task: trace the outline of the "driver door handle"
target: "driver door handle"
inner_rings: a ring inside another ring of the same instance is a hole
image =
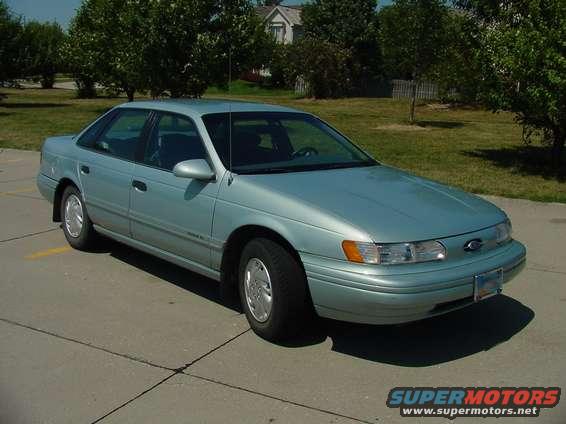
[[[132,182],[132,186],[139,191],[146,192],[147,190],[147,185],[144,183],[138,180],[133,180]]]

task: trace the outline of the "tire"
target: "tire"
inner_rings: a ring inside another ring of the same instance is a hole
[[[265,339],[273,342],[282,341],[298,334],[300,329],[305,328],[307,323],[312,317],[312,306],[308,292],[306,278],[302,267],[289,251],[274,241],[264,238],[257,238],[250,241],[244,248],[240,259],[238,287],[243,310],[252,329],[256,334]],[[265,300],[271,297],[270,313],[261,313],[270,308],[261,307],[260,297]],[[255,281],[266,281],[270,284],[255,284]]]
[[[88,216],[82,195],[78,189],[74,186],[69,186],[64,190],[60,206],[60,213],[63,231],[68,242],[73,248],[80,250],[88,250],[94,246],[97,236],[91,221]],[[79,227],[76,217],[78,211],[82,217],[82,223]]]

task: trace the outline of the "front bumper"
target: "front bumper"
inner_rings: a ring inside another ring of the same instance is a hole
[[[519,242],[513,241],[486,256],[478,256],[477,260],[468,263],[418,272],[403,273],[409,265],[389,267],[386,274],[378,274],[385,269],[374,265],[354,265],[348,262],[301,253],[301,258],[304,265],[312,299],[317,314],[323,317],[353,322],[373,324],[393,324],[414,321],[441,314],[473,304],[473,291],[474,277],[479,274],[503,267],[504,284],[508,282],[523,269],[526,259],[526,248]],[[393,268],[399,274],[392,273]]]

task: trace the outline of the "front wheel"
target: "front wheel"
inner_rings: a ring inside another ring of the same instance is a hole
[[[80,250],[85,250],[93,246],[96,238],[96,233],[86,211],[81,193],[75,186],[68,186],[63,193],[61,204],[61,209],[62,225],[65,236],[70,245],[74,248]]]
[[[298,333],[299,329],[304,328],[306,323],[311,317],[311,308],[304,271],[297,260],[290,252],[279,244],[269,239],[263,238],[257,238],[250,241],[245,247],[240,258],[239,273],[239,290],[241,303],[249,323],[254,332],[264,339],[271,341],[281,341]]]

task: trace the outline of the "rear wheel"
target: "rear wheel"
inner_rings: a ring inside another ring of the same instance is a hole
[[[312,309],[308,293],[306,280],[303,269],[295,258],[288,250],[272,240],[264,238],[257,238],[250,241],[245,247],[240,258],[239,273],[239,288],[241,303],[249,323],[254,332],[263,338],[272,341],[280,341],[297,334],[310,318]]]
[[[81,193],[75,186],[68,186],[63,192],[60,215],[62,219],[62,225],[65,236],[70,245],[74,248],[81,250],[85,250],[93,246],[96,238],[96,233],[88,216]]]

